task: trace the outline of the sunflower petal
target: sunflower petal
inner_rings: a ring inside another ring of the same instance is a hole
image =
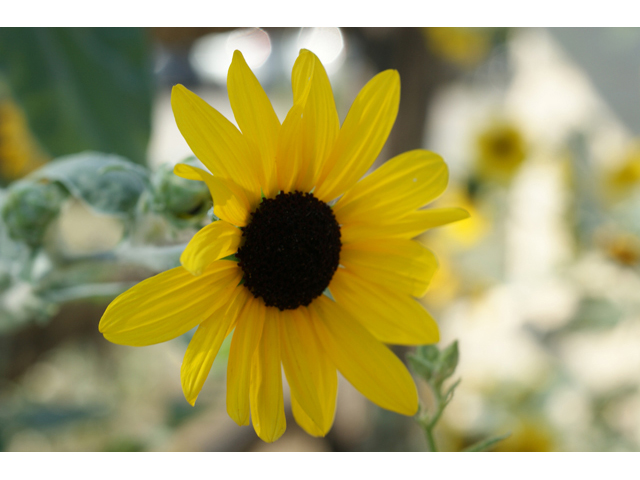
[[[418,345],[435,343],[439,341],[439,333],[437,324],[431,316],[419,302],[407,295],[394,292],[374,284],[351,273],[344,269],[338,269],[335,273],[329,288],[334,298],[344,309],[362,324],[377,339],[383,343],[403,345]]]
[[[294,65],[292,72],[292,86],[294,103],[301,105],[304,109],[301,123],[301,131],[298,140],[302,150],[302,156],[305,160],[303,164],[304,168],[299,173],[295,189],[302,191],[310,191],[314,185],[321,166],[331,150],[339,133],[339,121],[332,90],[326,71],[317,56],[308,50],[302,49]]]
[[[217,177],[225,179],[232,179],[243,188],[252,207],[258,204],[260,199],[260,189],[258,172],[261,168],[260,162],[249,144],[237,128],[222,115],[198,96],[181,85],[175,85],[172,90],[171,103],[178,128],[196,157]]]
[[[381,407],[405,415],[414,415],[418,407],[418,399],[416,387],[406,367],[389,349],[377,340],[339,305],[324,296],[319,296],[309,307],[316,332],[326,352],[341,373],[357,390],[374,403]]]
[[[335,417],[338,382],[336,369],[322,347],[313,330],[313,337],[306,336],[306,347],[309,357],[313,359],[314,367],[311,372],[313,381],[319,397],[323,414],[323,423],[320,428],[304,410],[299,402],[293,389],[291,391],[291,398],[292,412],[296,421],[308,434],[318,437],[325,436],[331,428]],[[304,318],[307,323],[311,321],[310,314],[306,308],[302,307],[298,311]],[[307,325],[312,327],[311,322]]]
[[[181,380],[184,396],[190,404],[194,405],[208,375],[212,365],[225,338],[229,326],[234,320],[248,298],[248,294],[243,286],[236,286],[233,290],[232,299],[218,309],[204,322],[199,326],[191,340],[185,353],[181,369]]]
[[[422,297],[426,292],[432,278],[438,267],[437,259],[432,252],[416,241],[403,239],[385,239],[383,240],[373,240],[343,244],[342,250],[340,254],[340,263],[349,271],[362,278],[395,291],[404,293],[417,297]]]
[[[199,230],[190,241],[181,255],[180,260],[182,266],[194,275],[200,275],[205,268],[215,261],[230,255],[236,252],[242,236],[242,231],[230,224],[224,221],[216,221]]]
[[[294,104],[288,113],[280,129],[277,145],[276,156],[276,172],[278,189],[286,193],[295,190],[297,180],[303,167],[304,161],[300,140],[302,133],[302,118],[304,111],[303,107],[298,104]]]
[[[296,419],[301,418],[300,425],[315,436],[324,436],[332,425],[335,412],[335,398],[337,391],[337,378],[335,368],[331,366],[317,341],[308,312],[298,308],[286,315],[280,314],[280,322],[282,361],[287,380],[291,390],[291,395],[304,415],[297,414]]]
[[[398,111],[400,96],[400,80],[397,70],[387,70],[377,75],[366,84],[356,98],[341,128],[332,150],[322,168],[314,193],[319,198],[324,201],[332,200],[351,188],[369,169],[382,149],[394,123]]]
[[[411,239],[430,229],[469,218],[469,213],[463,209],[454,207],[446,207],[414,211],[398,219],[389,219],[388,223],[380,221],[366,223],[357,221],[341,224],[341,239],[342,243],[348,243],[379,238],[398,238]]]
[[[280,123],[271,103],[264,90],[247,64],[241,52],[235,50],[227,79],[227,85],[230,103],[237,123],[245,137],[256,145],[260,153],[261,159],[261,167],[258,171],[263,192],[268,196],[272,193],[272,183],[275,173],[275,159],[276,145]]]
[[[265,309],[260,300],[250,297],[239,317],[232,339],[227,367],[227,395],[226,400],[228,415],[239,425],[249,425],[250,410],[249,397],[252,360],[262,334],[265,316]]]
[[[250,204],[243,190],[232,181],[216,177],[201,169],[190,165],[182,164],[177,164],[174,168],[174,174],[186,179],[204,181],[207,185],[211,194],[214,204],[214,214],[219,218],[237,226],[245,226],[248,222],[250,210]]]
[[[337,388],[337,375],[335,367],[334,368],[326,358],[325,360],[327,365],[331,366],[332,369],[330,371],[335,379],[335,383],[336,389],[333,390],[333,395],[331,403],[327,403],[325,412],[328,416],[322,429],[318,427],[302,408],[296,398],[295,394],[291,393],[291,404],[292,412],[297,424],[310,435],[316,437],[324,437],[332,427],[335,416]]]
[[[448,180],[448,168],[439,155],[425,150],[413,150],[397,156],[388,161],[360,181],[339,200],[334,207],[334,212],[340,223],[347,223],[355,221],[374,222],[397,218],[424,206],[435,199],[445,190]]]
[[[267,309],[262,336],[252,361],[250,393],[250,405],[252,422],[257,435],[264,441],[269,443],[278,439],[284,432],[286,428],[286,422],[284,409],[282,379],[281,373],[280,342],[278,328],[278,318],[279,312],[276,307],[261,307]]]
[[[198,277],[194,276],[182,267],[172,269],[145,280],[118,296],[107,308],[100,321],[99,328],[107,340],[117,344],[133,346],[145,346],[163,342],[174,338],[188,331],[204,321],[214,312],[229,301],[230,287],[237,285],[241,277],[241,272],[235,262],[221,261],[213,264]]]

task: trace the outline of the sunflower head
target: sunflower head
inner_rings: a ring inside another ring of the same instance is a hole
[[[416,299],[424,295],[438,264],[433,253],[412,238],[428,229],[468,217],[466,211],[456,208],[421,209],[444,191],[448,178],[447,167],[438,155],[420,149],[394,157],[367,177],[362,178],[382,149],[397,115],[400,92],[399,74],[391,69],[375,76],[360,91],[344,121],[340,126],[329,79],[317,56],[303,49],[294,65],[291,79],[294,103],[282,123],[239,50],[235,52],[228,76],[228,92],[237,127],[195,94],[179,84],[173,88],[171,101],[178,128],[205,169],[179,163],[173,171],[180,177],[205,182],[213,198],[216,220],[196,233],[180,257],[182,266],[152,277],[119,296],[109,305],[100,323],[100,330],[111,342],[139,346],[166,341],[198,326],[185,354],[180,376],[186,400],[194,404],[225,336],[232,334],[227,371],[227,412],[240,426],[251,422],[262,440],[274,441],[286,430],[281,367],[290,386],[292,412],[297,423],[311,435],[324,436],[331,427],[335,415],[338,371],[364,395],[379,406],[406,415],[415,415],[418,404],[416,387],[407,369],[385,344],[417,345],[438,342],[437,323]]]
[[[276,306],[282,311],[308,305],[325,291],[339,265],[341,247],[339,226],[331,208],[311,194],[297,191],[287,193],[281,192],[271,199],[264,199],[252,214],[250,223],[242,229],[241,245],[236,254],[238,265],[243,271],[244,286],[256,297],[262,298],[266,306]]]

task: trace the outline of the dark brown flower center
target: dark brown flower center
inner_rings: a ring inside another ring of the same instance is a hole
[[[513,154],[514,148],[515,147],[513,139],[506,135],[502,135],[495,138],[492,145],[494,153],[499,157],[503,158],[508,157]]]
[[[332,210],[327,204],[315,198],[313,194],[297,192],[281,193],[271,199],[264,199],[252,214],[249,223],[243,230],[241,246],[236,255],[244,274],[244,285],[256,298],[261,297],[267,306],[275,306],[281,310],[294,309],[302,305],[307,306],[327,288],[339,264],[341,246],[340,229]]]

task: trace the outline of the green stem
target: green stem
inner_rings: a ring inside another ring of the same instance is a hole
[[[434,431],[435,426],[439,420],[446,405],[442,396],[438,388],[430,383],[429,381],[428,384],[432,392],[435,402],[435,414],[431,417],[425,416],[421,422],[423,427],[428,445],[429,451],[434,452],[439,452],[436,444],[433,429]]]
[[[438,451],[433,433],[432,428],[429,426],[425,426],[424,430],[425,432],[426,439],[428,444],[428,448],[430,452],[436,452]]]
[[[483,452],[488,450],[494,446],[499,442],[509,437],[511,433],[510,432],[503,435],[488,438],[484,440],[478,442],[468,447],[463,451],[470,452]]]

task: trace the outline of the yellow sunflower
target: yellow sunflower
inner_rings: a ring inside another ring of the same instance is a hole
[[[116,298],[106,309],[99,326],[106,339],[119,344],[142,346],[167,341],[198,326],[185,354],[181,370],[181,382],[186,399],[194,405],[224,338],[233,331],[227,369],[227,412],[241,426],[252,422],[259,438],[271,443],[286,430],[281,365],[290,387],[292,411],[297,423],[312,436],[324,436],[331,428],[336,408],[337,370],[364,395],[379,406],[408,416],[416,413],[418,402],[416,387],[407,369],[384,343],[410,345],[438,342],[438,326],[415,298],[423,295],[438,264],[432,252],[411,239],[427,229],[465,218],[468,213],[458,208],[419,209],[440,195],[447,185],[448,171],[441,157],[420,149],[397,156],[360,181],[382,149],[398,111],[400,88],[398,72],[389,70],[376,75],[359,93],[341,127],[328,77],[316,55],[302,49],[292,71],[293,105],[281,125],[264,91],[239,51],[235,52],[228,76],[229,98],[239,129],[195,94],[179,84],[173,88],[171,102],[177,125],[193,152],[211,172],[179,163],[173,172],[184,178],[205,181],[211,191],[218,220],[198,231],[181,256],[181,266],[147,279]]]

